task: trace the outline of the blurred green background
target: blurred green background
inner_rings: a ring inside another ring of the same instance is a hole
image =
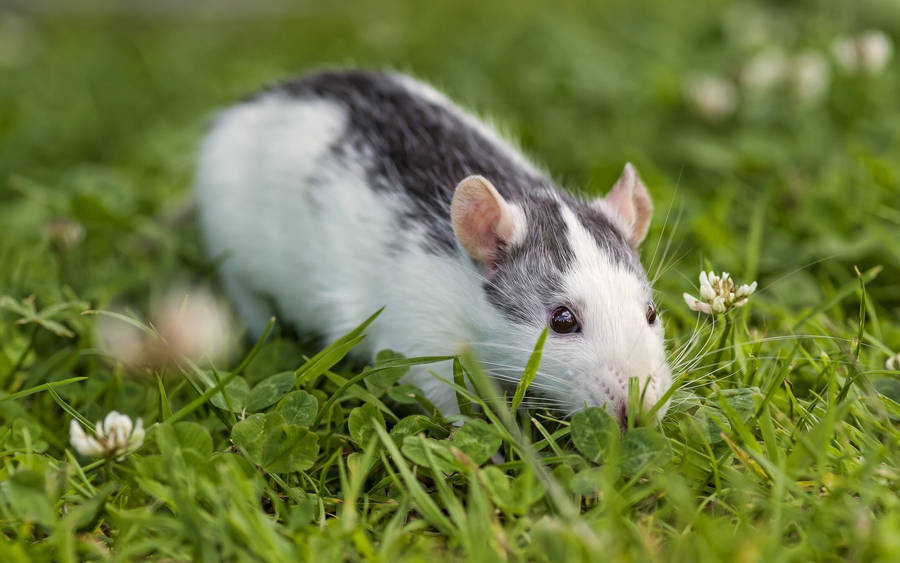
[[[497,122],[564,185],[580,193],[600,193],[610,186],[626,159],[635,162],[653,193],[658,210],[644,253],[649,264],[659,241],[669,249],[658,285],[664,305],[687,321],[679,295],[693,285],[703,260],[742,279],[758,278],[769,310],[794,310],[821,302],[829,289],[854,278],[853,268],[886,267],[870,291],[895,314],[900,304],[900,145],[900,76],[895,58],[873,73],[841,66],[835,43],[875,28],[891,41],[900,34],[900,2],[881,2],[566,1],[348,2],[5,2],[0,9],[0,247],[10,293],[30,293],[63,281],[100,306],[115,298],[135,298],[178,277],[204,277],[208,269],[189,221],[172,230],[166,220],[189,190],[197,144],[216,111],[258,88],[312,68],[337,65],[400,69],[432,82],[458,101]],[[48,255],[46,223],[58,216],[73,217],[85,227],[86,239],[65,257],[64,273]]]

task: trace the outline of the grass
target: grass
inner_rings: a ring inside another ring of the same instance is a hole
[[[890,2],[833,3],[609,2],[600,3],[462,2],[449,4],[311,5],[232,16],[199,8],[132,12],[101,2],[76,10],[0,10],[0,290],[0,552],[3,561],[60,560],[508,560],[894,560],[900,548],[900,382],[884,361],[900,349],[900,79],[896,60],[877,76],[848,75],[830,63],[831,83],[822,101],[806,105],[785,91],[741,92],[735,113],[715,123],[699,118],[682,95],[697,72],[733,77],[742,62],[764,46],[826,53],[833,38],[874,27],[900,38],[900,11]],[[642,253],[656,284],[678,384],[665,420],[618,432],[602,411],[587,410],[567,421],[541,410],[515,411],[497,400],[473,358],[416,360],[383,353],[374,369],[340,361],[365,330],[327,347],[300,342],[278,322],[261,342],[238,341],[215,373],[186,363],[135,373],[104,357],[95,346],[96,310],[122,310],[145,329],[152,300],[181,283],[215,283],[215,265],[204,256],[193,222],[173,219],[189,190],[196,144],[216,109],[265,84],[313,66],[353,64],[413,71],[501,123],[565,185],[583,193],[602,193],[627,159],[637,163],[659,209]],[[69,445],[68,420],[96,421],[114,409],[145,420],[145,444],[120,461],[83,458]],[[461,426],[427,413],[427,400],[396,380],[415,361],[453,361],[461,404],[474,403]],[[694,289],[697,272],[711,267],[761,285],[746,307],[714,321],[689,312],[679,296]],[[763,35],[753,47],[742,34],[760,20]]]

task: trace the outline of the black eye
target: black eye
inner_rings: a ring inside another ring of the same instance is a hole
[[[649,325],[653,325],[657,319],[657,311],[653,303],[649,303],[646,312],[646,318]]]
[[[559,307],[552,311],[550,322],[550,326],[553,331],[560,334],[578,333],[582,330],[575,315],[566,307]]]

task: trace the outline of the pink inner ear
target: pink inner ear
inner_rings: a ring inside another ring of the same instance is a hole
[[[494,230],[500,218],[500,211],[495,200],[488,197],[476,200],[470,203],[463,220],[466,241],[460,241],[476,258],[484,262],[488,262],[494,258],[499,244],[499,240]]]
[[[456,188],[451,204],[451,219],[455,233],[460,244],[472,257],[481,262],[490,270],[498,255],[498,251],[502,242],[511,240],[515,232],[516,223],[509,207],[500,195],[487,179],[476,175],[464,179]]]
[[[645,237],[652,214],[652,201],[646,188],[632,165],[628,163],[613,188],[605,198],[605,202],[623,218],[627,226],[626,236],[631,244],[637,247]]]
[[[611,192],[605,198],[606,202],[622,216],[630,226],[635,224],[635,209],[633,197],[633,191],[629,185],[617,184]]]

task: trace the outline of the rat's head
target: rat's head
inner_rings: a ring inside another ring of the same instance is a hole
[[[550,325],[539,371],[529,390],[536,404],[544,404],[568,414],[586,406],[601,406],[622,422],[626,417],[629,378],[638,378],[645,409],[655,404],[672,383],[664,347],[662,321],[653,302],[651,288],[635,250],[647,232],[652,212],[652,200],[633,167],[629,164],[608,194],[595,202],[583,202],[549,189],[506,201],[487,179],[475,175],[458,184],[451,207],[452,222],[458,241],[482,269],[484,300],[488,309],[478,350],[488,369],[501,381],[515,384],[541,331]]]

